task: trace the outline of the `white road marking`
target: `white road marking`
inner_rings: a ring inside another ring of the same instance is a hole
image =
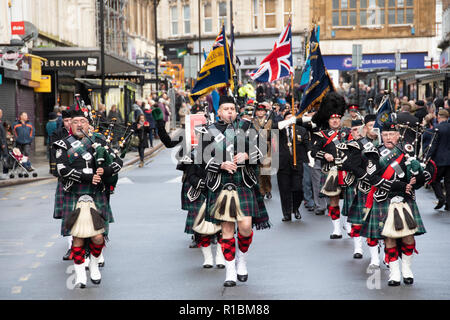
[[[28,274],[27,274],[23,276],[18,280],[22,282],[28,281],[31,276],[31,273],[30,273]]]
[[[130,179],[127,177],[123,177],[125,178],[120,178],[117,183],[117,185],[124,184],[134,184],[134,182]]]
[[[31,266],[32,269],[34,269],[38,268],[41,264],[40,262],[34,262]]]
[[[22,290],[22,287],[20,286],[14,286],[13,288],[12,286],[11,293],[12,294],[20,294]]]
[[[48,248],[54,245],[56,243],[54,242],[49,242],[44,246],[47,248]]]
[[[45,256],[46,254],[46,252],[42,251],[40,252],[36,255],[37,258],[41,258]]]

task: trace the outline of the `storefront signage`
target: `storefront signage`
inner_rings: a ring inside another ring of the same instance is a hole
[[[395,70],[396,64],[395,53],[390,54],[363,54],[361,69],[384,69]],[[330,55],[328,56],[323,56],[326,68],[330,70],[342,70],[342,71],[355,69],[352,65],[352,55]],[[427,53],[401,53],[401,64],[409,69],[424,69],[424,57]]]
[[[40,78],[40,82],[39,80],[40,85],[38,88],[34,88],[35,93],[36,92],[43,93],[50,93],[51,91],[51,76],[49,75],[42,75]]]
[[[256,57],[252,58],[248,58],[243,60],[245,61],[242,63],[246,66],[250,65],[254,66],[257,65],[256,61]]]
[[[15,22],[11,22],[11,31],[12,35],[25,35],[25,26],[24,21],[17,21]]]
[[[47,61],[42,62],[42,68],[46,69],[59,70],[86,70],[88,63],[88,57],[47,57]]]
[[[108,76],[104,79],[109,80],[115,80],[128,81],[138,85],[143,86],[145,83],[145,77],[143,76],[118,76],[110,77],[112,76]]]
[[[4,47],[0,52],[0,57],[1,65],[8,69],[14,70],[18,70],[17,64],[24,56],[24,54],[20,52],[18,48],[16,47]]]

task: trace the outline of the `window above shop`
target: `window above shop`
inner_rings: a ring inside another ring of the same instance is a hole
[[[211,3],[210,1],[206,1],[203,7],[204,11],[203,9],[204,31],[206,33],[211,33],[212,31],[212,10]]]
[[[178,29],[178,7],[176,6],[171,6],[170,8],[170,12],[171,30],[171,35],[174,36],[178,35],[179,34]]]
[[[267,29],[275,29],[276,27],[276,5],[275,0],[264,0],[263,2],[264,16],[264,28]]]

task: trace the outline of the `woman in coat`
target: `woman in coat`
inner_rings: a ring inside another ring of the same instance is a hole
[[[135,123],[133,123],[133,129],[135,133],[135,135],[139,137],[139,141],[138,152],[139,152],[140,162],[139,167],[143,167],[144,163],[144,153],[145,149],[149,147],[148,143],[149,139],[148,135],[150,131],[150,126],[148,121],[146,121],[145,116],[144,114],[140,114],[137,119]]]

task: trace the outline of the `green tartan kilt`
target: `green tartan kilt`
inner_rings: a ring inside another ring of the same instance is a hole
[[[354,184],[351,186],[347,186],[343,188],[342,187],[343,201],[343,206],[341,212],[342,216],[348,216],[351,207],[356,195],[356,185]]]
[[[349,209],[348,214],[348,219],[347,221],[353,224],[361,225],[365,222],[363,221],[364,215],[364,210],[366,202],[367,196],[368,195],[363,193],[357,189],[356,194],[356,195]]]
[[[257,184],[251,188],[248,188],[244,183],[241,170],[237,170],[233,175],[222,172],[221,177],[221,186],[214,192],[208,189],[207,204],[207,211],[205,215],[205,220],[219,225],[222,221],[214,218],[213,213],[213,209],[221,191],[223,186],[228,183],[234,183],[237,187],[237,191],[239,198],[240,208],[244,216],[249,216],[253,218],[252,223],[258,230],[270,227],[267,213],[262,196],[260,196],[259,202],[257,194],[259,193]]]
[[[319,189],[319,196],[320,198],[324,198],[329,197],[321,192],[321,191],[326,181],[327,175],[327,173],[323,173],[321,170],[320,180]]]
[[[62,208],[62,207],[64,196],[63,184],[61,180],[59,178],[58,180],[55,195],[55,203],[53,217],[55,219],[62,219],[61,210],[57,208]]]
[[[362,237],[377,239],[381,239],[385,238],[381,234],[387,217],[390,201],[390,199],[382,202],[378,202],[374,201],[371,211],[367,219],[363,225],[361,232]],[[426,233],[423,222],[420,215],[416,202],[414,200],[405,197],[405,201],[410,207],[418,227],[417,231],[414,236],[417,236]]]
[[[88,195],[92,197],[94,201],[95,205],[97,209],[102,215],[105,219],[105,231],[104,235],[107,236],[109,229],[109,223],[113,223],[114,221],[110,205],[107,199],[105,192],[98,192],[92,185],[84,184],[74,184],[68,193],[63,191],[62,200],[60,203],[55,203],[55,215],[61,216],[61,235],[66,236],[70,236],[70,230],[64,229],[64,221],[74,209],[80,196],[84,195]]]
[[[184,232],[188,234],[194,234],[193,227],[193,223],[199,212],[203,203],[205,202],[206,198],[206,196],[202,193],[198,199],[193,202],[190,202],[189,207],[189,209],[183,209],[188,211],[186,219],[185,228]]]

